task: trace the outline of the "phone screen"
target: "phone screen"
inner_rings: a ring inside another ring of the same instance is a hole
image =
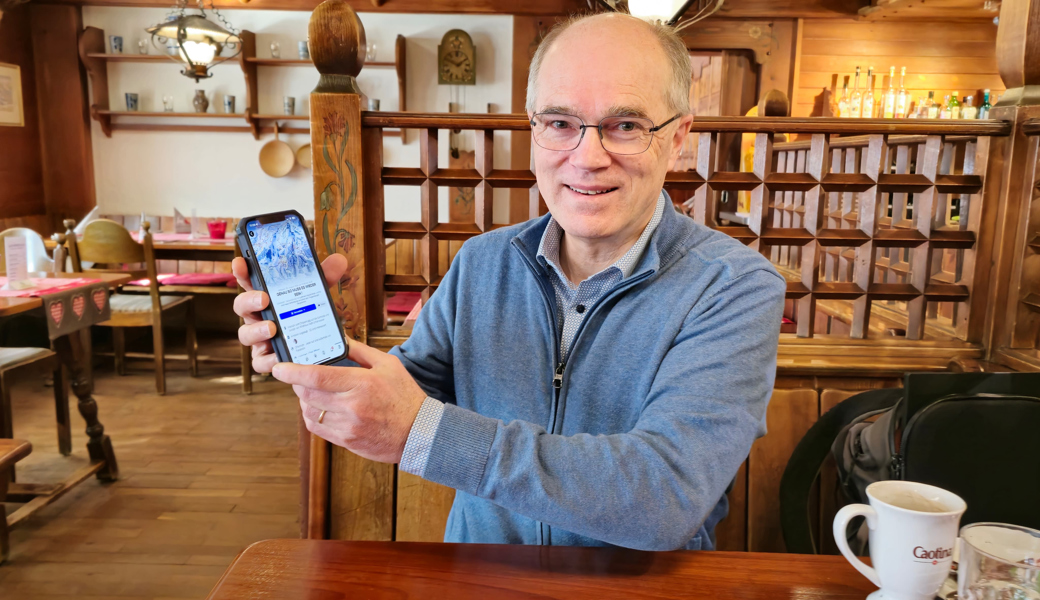
[[[266,223],[254,220],[247,223],[248,238],[265,284],[293,362],[300,364],[317,364],[342,356],[345,350],[344,341],[328,298],[322,275],[311,250],[303,224],[297,216],[289,214],[282,220]]]

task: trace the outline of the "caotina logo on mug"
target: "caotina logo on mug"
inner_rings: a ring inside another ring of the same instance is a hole
[[[918,546],[913,549],[913,554],[916,559],[920,559],[915,562],[930,562],[934,565],[940,561],[952,557],[952,548],[938,548],[934,550],[926,550],[923,546]]]

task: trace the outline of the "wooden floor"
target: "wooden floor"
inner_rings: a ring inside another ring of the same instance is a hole
[[[163,398],[154,394],[154,378],[148,362],[131,360],[127,377],[114,376],[109,365],[97,369],[95,376],[99,416],[114,444],[122,479],[110,485],[90,479],[13,531],[10,561],[0,566],[0,598],[7,600],[126,598],[203,598],[236,554],[252,542],[272,538],[298,537],[299,480],[296,436],[298,401],[290,388],[273,380],[256,380],[252,396],[241,395],[235,366],[201,366],[198,380],[188,377],[184,363],[172,362],[167,379],[168,393]],[[32,441],[34,453],[20,463],[16,478],[21,482],[56,482],[87,462],[83,422],[73,404],[74,455],[66,458],[57,453],[52,390],[44,387],[42,376],[33,375],[16,384],[13,394],[15,437]],[[223,350],[235,352],[230,343]]]

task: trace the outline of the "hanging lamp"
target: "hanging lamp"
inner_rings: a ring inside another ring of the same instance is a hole
[[[235,57],[241,52],[241,39],[232,27],[214,7],[211,0],[210,7],[218,19],[225,25],[227,29],[207,18],[203,0],[198,0],[197,14],[187,14],[187,0],[179,0],[177,12],[170,14],[165,21],[145,30],[152,35],[152,45],[165,52],[167,40],[176,42],[177,53],[169,57],[174,60],[185,64],[185,69],[181,73],[197,82],[201,79],[211,77],[210,67]],[[235,53],[228,56],[220,56],[225,46],[235,48]]]

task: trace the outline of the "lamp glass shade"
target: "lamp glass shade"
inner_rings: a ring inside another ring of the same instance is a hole
[[[674,18],[684,5],[684,0],[629,0],[628,4],[630,13],[634,16],[646,19],[659,20],[667,22]]]

